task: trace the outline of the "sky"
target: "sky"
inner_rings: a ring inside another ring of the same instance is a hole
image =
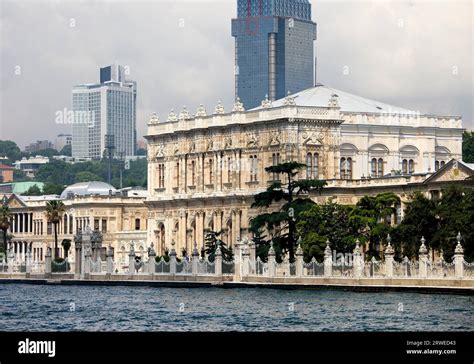
[[[236,16],[236,0],[196,0],[100,1],[0,0],[0,140],[14,140],[22,147],[37,140],[53,140],[57,134],[71,132],[70,126],[58,124],[55,119],[58,112],[71,109],[71,88],[77,84],[99,82],[99,68],[117,62],[127,67],[130,79],[138,82],[137,117],[137,134],[142,140],[150,114],[156,112],[163,121],[172,108],[178,113],[185,105],[192,114],[201,103],[211,112],[219,100],[230,111],[234,98],[234,40],[231,35],[231,19]],[[318,39],[315,44],[317,57],[317,83],[369,98],[429,114],[462,116],[464,128],[474,128],[474,25],[474,8],[472,0],[440,0],[360,1],[312,0],[314,21],[318,23]]]

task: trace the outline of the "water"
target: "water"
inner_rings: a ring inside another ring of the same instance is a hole
[[[330,290],[285,290],[249,288],[230,289],[212,288],[173,288],[98,286],[81,286],[0,284],[0,330],[5,331],[164,331],[380,331],[474,331],[474,297],[457,295],[379,292],[373,293]]]

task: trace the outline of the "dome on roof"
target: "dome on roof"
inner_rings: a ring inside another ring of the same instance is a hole
[[[61,194],[60,198],[66,198],[70,195],[86,196],[89,195],[109,195],[111,190],[114,195],[117,191],[113,186],[107,183],[98,181],[92,181],[90,182],[82,182],[71,185],[66,188]]]

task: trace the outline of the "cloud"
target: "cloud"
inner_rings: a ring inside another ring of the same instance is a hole
[[[118,61],[130,67],[130,78],[138,82],[137,128],[139,136],[144,136],[149,115],[155,110],[163,120],[173,107],[178,112],[184,104],[192,114],[201,102],[210,113],[220,99],[229,111],[234,95],[234,41],[230,33],[230,20],[237,14],[235,1],[44,1],[40,2],[1,0],[0,27],[0,139],[13,139],[23,146],[37,139],[52,139],[59,133],[69,131],[68,127],[54,124],[55,111],[71,107],[71,89],[76,84],[98,82],[99,67]],[[465,127],[473,127],[473,32],[472,3],[468,1],[419,1],[373,2],[313,1],[313,16],[319,28],[316,46],[318,58],[318,80],[329,86],[382,101],[432,114],[463,115]],[[343,75],[343,66],[349,66],[349,75]],[[15,74],[16,66],[21,66],[21,74]]]

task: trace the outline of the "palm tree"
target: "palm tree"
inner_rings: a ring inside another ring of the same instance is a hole
[[[63,202],[58,200],[52,200],[47,202],[46,207],[46,212],[48,221],[54,225],[54,237],[55,241],[54,250],[54,259],[57,259],[59,257],[58,242],[57,231],[57,227],[62,218],[65,211]]]
[[[0,207],[0,229],[3,230],[3,250],[5,254],[6,257],[7,255],[7,230],[8,230],[10,226],[10,222],[12,215],[8,206],[4,205],[3,205],[1,206]]]

